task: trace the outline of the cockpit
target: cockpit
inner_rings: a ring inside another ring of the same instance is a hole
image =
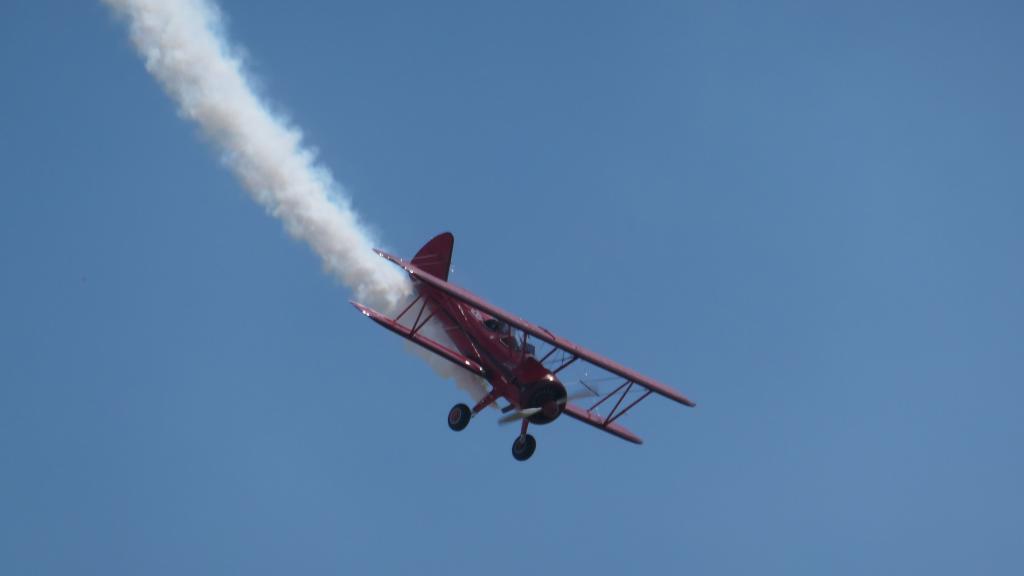
[[[501,335],[498,339],[502,344],[508,348],[517,352],[522,350],[520,339],[525,340],[524,335],[517,330],[513,330],[509,324],[501,320],[494,318],[487,318],[483,320],[484,326],[490,331]],[[532,344],[526,343],[525,348],[525,353],[529,355],[533,354],[535,349]]]

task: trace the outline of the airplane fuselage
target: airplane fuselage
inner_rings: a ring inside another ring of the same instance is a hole
[[[431,287],[420,284],[418,288],[430,304],[434,317],[441,322],[447,335],[462,354],[483,366],[486,372],[486,378],[497,394],[518,409],[541,408],[529,417],[530,423],[543,424],[551,422],[560,415],[565,405],[566,389],[556,376],[534,357],[533,348],[525,338],[520,339],[507,323],[447,296]]]

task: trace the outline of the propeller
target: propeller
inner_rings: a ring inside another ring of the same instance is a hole
[[[542,411],[543,407],[534,407],[516,411],[502,417],[498,420],[498,425],[506,425],[532,416]],[[569,395],[565,398],[557,401],[557,405],[561,406],[570,401],[582,398],[597,396],[599,392],[587,385],[581,379],[580,383],[584,385],[585,389],[577,391]]]
[[[498,419],[498,424],[503,425],[509,424],[522,419],[528,418],[541,411],[542,407],[535,407],[513,412]]]

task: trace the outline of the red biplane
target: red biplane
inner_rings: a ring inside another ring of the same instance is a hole
[[[521,430],[512,447],[514,459],[522,461],[530,458],[536,447],[536,441],[527,431],[529,424],[549,424],[564,414],[630,442],[641,444],[643,440],[615,421],[653,392],[690,407],[696,405],[671,387],[648,378],[509,313],[448,282],[454,239],[451,233],[443,233],[430,240],[410,262],[378,250],[378,254],[403,268],[411,277],[417,291],[416,297],[395,319],[353,301],[354,306],[377,323],[487,381],[492,389],[470,409],[466,404],[457,404],[449,411],[448,424],[452,430],[462,431],[476,414],[502,398],[509,403],[501,409],[506,415],[501,422],[521,421]],[[597,401],[588,408],[575,405],[557,374],[579,359],[604,371],[622,383],[603,396],[590,389]],[[437,319],[457,350],[424,336],[422,328],[432,319]],[[420,304],[411,325],[402,324],[402,320],[416,305]],[[549,349],[540,354],[531,337]],[[613,404],[610,411],[600,414],[597,408]],[[627,404],[622,404],[632,390],[635,394]]]

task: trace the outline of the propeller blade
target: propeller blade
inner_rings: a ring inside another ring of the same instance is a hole
[[[530,408],[509,414],[499,419],[498,423],[502,425],[511,423],[534,415],[543,409],[539,407],[534,408]]]
[[[532,416],[542,411],[542,407],[534,407],[525,409],[505,415],[498,420],[499,425],[506,425]],[[569,401],[581,398],[597,396],[597,392],[590,389],[577,391],[558,401],[558,405],[564,405]]]

